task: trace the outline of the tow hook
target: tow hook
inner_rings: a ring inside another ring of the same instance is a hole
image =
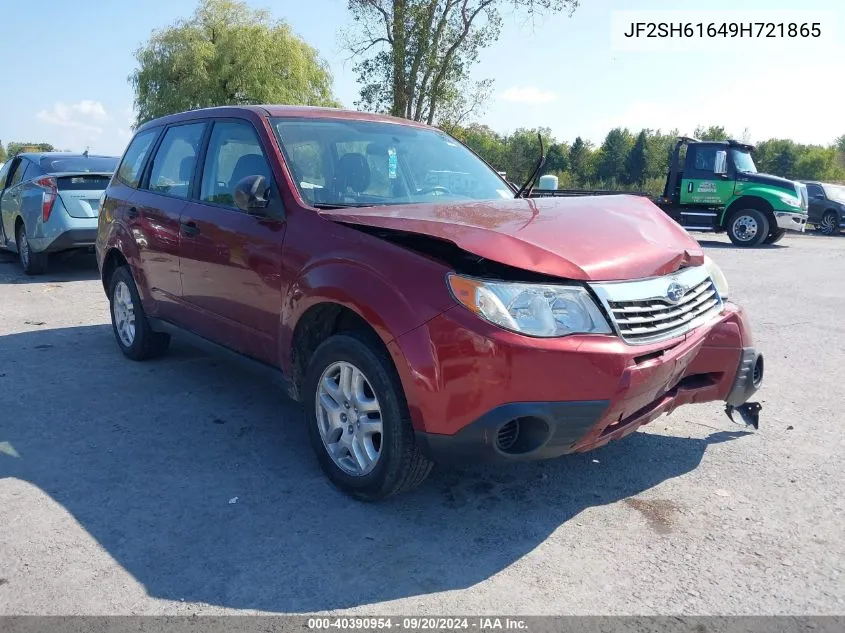
[[[746,426],[750,426],[757,430],[759,425],[759,413],[762,409],[762,405],[756,402],[747,402],[738,406],[726,405],[725,412],[732,421],[738,424],[741,423],[733,418],[734,411],[738,413],[742,421]]]

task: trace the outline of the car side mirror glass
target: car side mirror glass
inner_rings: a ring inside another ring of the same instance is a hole
[[[234,201],[237,208],[247,213],[254,215],[265,215],[269,202],[270,192],[267,186],[265,177],[260,175],[251,175],[240,180],[235,186],[233,194]]]
[[[717,175],[723,175],[727,174],[727,152],[724,150],[720,150],[716,152],[714,168],[714,173]]]

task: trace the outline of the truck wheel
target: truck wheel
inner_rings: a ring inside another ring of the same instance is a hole
[[[727,231],[730,239],[735,245],[747,247],[756,247],[763,243],[769,233],[769,222],[764,213],[756,209],[751,208],[736,211],[731,216],[727,227]]]
[[[784,237],[786,233],[786,229],[776,229],[768,235],[764,242],[764,243],[769,244],[774,244],[780,241]]]
[[[428,475],[433,466],[416,445],[405,396],[391,359],[377,338],[361,332],[346,332],[329,338],[318,347],[310,360],[303,384],[303,400],[305,404],[309,438],[323,471],[339,490],[363,501],[376,501],[419,485]]]
[[[825,235],[832,235],[839,232],[839,222],[836,212],[830,211],[825,213],[817,227],[818,231]]]
[[[19,258],[24,272],[28,275],[38,275],[46,272],[48,264],[48,254],[43,252],[33,252],[29,243],[25,228],[22,222],[17,226],[16,237],[16,242]]]
[[[110,278],[109,291],[111,319],[116,340],[123,354],[133,360],[139,361],[164,355],[169,345],[171,337],[167,334],[155,332],[151,329],[142,306],[138,291],[129,269],[123,266],[116,269]]]

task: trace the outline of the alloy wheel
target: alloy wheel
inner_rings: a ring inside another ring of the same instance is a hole
[[[383,426],[381,408],[370,381],[361,370],[351,363],[338,360],[327,367],[319,380],[315,403],[317,425],[324,447],[335,464],[344,472],[353,476],[362,476],[371,472],[377,464],[381,454]]]
[[[127,284],[123,281],[119,281],[115,286],[112,307],[116,330],[122,344],[126,347],[131,347],[135,340],[136,331],[135,324],[135,311],[131,293]]]

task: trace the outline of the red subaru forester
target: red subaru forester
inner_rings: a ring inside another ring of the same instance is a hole
[[[761,384],[763,367],[741,308],[729,302],[726,278],[690,235],[645,198],[625,195],[559,198],[522,198],[498,173],[456,140],[436,129],[404,120],[355,112],[301,107],[257,106],[204,109],[165,117],[139,127],[101,201],[96,253],[119,347],[128,358],[140,360],[162,354],[176,334],[283,377],[289,395],[305,404],[310,441],[326,474],[341,489],[361,499],[376,500],[422,482],[434,461],[539,459],[588,450],[617,439],[684,403],[722,401],[756,426],[758,404],[746,402]]]

